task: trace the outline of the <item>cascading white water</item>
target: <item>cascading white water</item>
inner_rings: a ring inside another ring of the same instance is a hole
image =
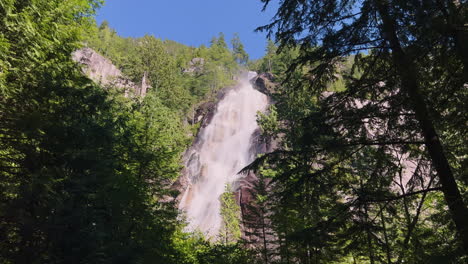
[[[237,172],[254,160],[254,156],[251,152],[251,139],[254,132],[258,127],[256,120],[257,111],[264,111],[268,104],[267,96],[254,89],[249,81],[256,76],[256,72],[250,72],[239,81],[239,86],[229,91],[219,103],[210,124],[199,132],[199,147],[190,151],[186,162],[187,176],[189,180],[188,186],[182,197],[179,208],[185,212],[189,224],[188,228],[192,231],[197,230],[201,231],[209,238],[215,238],[221,225],[219,196],[224,192],[226,184],[236,181],[238,177]]]

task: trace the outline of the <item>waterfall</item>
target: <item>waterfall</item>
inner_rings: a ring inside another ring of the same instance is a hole
[[[255,159],[255,155],[251,151],[251,139],[254,132],[258,127],[256,120],[257,111],[264,111],[268,104],[267,96],[254,89],[249,81],[256,76],[256,72],[249,72],[240,79],[237,87],[230,90],[218,104],[216,111],[210,123],[200,131],[197,146],[189,151],[186,155],[186,175],[189,182],[179,205],[179,209],[184,211],[189,223],[189,231],[199,230],[209,238],[216,238],[221,225],[220,206],[219,199],[225,188],[225,184],[236,182],[240,176],[236,173]]]

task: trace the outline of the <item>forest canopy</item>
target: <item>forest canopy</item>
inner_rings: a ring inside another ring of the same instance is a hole
[[[162,201],[164,197],[174,196],[169,186],[180,175],[181,154],[190,142],[188,126],[183,123],[190,111],[205,100],[212,100],[217,90],[231,84],[239,68],[234,55],[226,46],[222,35],[214,38],[210,47],[193,48],[171,41],[163,41],[152,36],[137,38],[122,38],[106,23],[96,26],[93,16],[102,1],[10,1],[0,1],[0,169],[0,263],[213,263],[208,261],[211,250],[233,252],[232,259],[242,255],[233,246],[214,248],[196,235],[183,232],[184,223],[177,219],[177,208],[171,203]],[[127,78],[138,83],[146,72],[151,88],[144,98],[127,96],[116,87],[103,87],[87,78],[78,64],[72,60],[72,53],[83,46],[89,46],[116,64]],[[184,73],[193,58],[204,58],[203,68],[193,73]]]
[[[106,20],[98,26],[93,16],[104,3],[100,0],[0,0],[0,263],[227,263],[372,263],[464,263],[468,261],[467,103],[468,99],[468,1],[434,0],[364,0],[310,1],[282,0],[270,23],[256,29],[267,34],[265,56],[251,61],[238,33],[229,40],[221,32],[206,45],[195,47],[149,35],[133,38],[120,36]],[[259,156],[241,172],[255,178],[246,194],[252,198],[244,205],[229,184],[220,198],[221,206],[222,232],[218,241],[208,239],[198,232],[189,232],[176,204],[177,191],[170,187],[181,175],[183,154],[193,142],[200,128],[194,114],[206,103],[215,103],[219,90],[236,84],[236,76],[249,69],[257,71],[272,88],[267,90],[271,103],[266,113],[258,113],[259,138],[274,150]],[[144,76],[149,88],[144,97],[125,93],[121,88],[92,81],[72,58],[74,52],[87,47],[111,61],[129,81],[141,86]],[[268,7],[271,0],[258,0]]]
[[[275,42],[269,42],[267,55],[253,66],[274,73],[277,82],[282,84],[273,95],[275,104],[267,115],[260,115],[259,122],[266,140],[281,142],[278,149],[259,158],[246,169],[265,173],[271,180],[269,191],[271,214],[264,219],[277,234],[276,247],[265,247],[272,263],[278,258],[285,263],[465,263],[468,241],[467,181],[466,166],[466,107],[468,82],[466,50],[468,9],[466,1],[304,1],[284,0],[270,23],[257,29],[268,33]],[[266,7],[271,1],[262,0]]]

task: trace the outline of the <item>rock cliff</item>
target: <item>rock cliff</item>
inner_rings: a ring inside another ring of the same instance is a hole
[[[201,170],[201,164],[199,163],[199,159],[198,152],[201,146],[201,140],[198,136],[198,134],[195,134],[193,143],[185,152],[183,156],[183,162],[185,165],[181,172],[181,176],[173,183],[172,188],[175,191],[181,193],[187,188],[189,181],[187,176],[191,173],[187,170],[191,169],[197,171]],[[192,125],[199,124],[199,128],[198,132],[210,124],[216,111],[217,106],[230,90],[236,88],[236,86],[229,86],[222,89],[217,92],[216,100],[206,102],[198,106],[194,111],[193,115],[187,122]],[[182,197],[180,194],[176,199],[178,203]],[[190,174],[194,174],[193,172]]]
[[[72,55],[73,60],[82,65],[83,71],[91,80],[105,87],[114,87],[124,89],[126,96],[132,95],[145,96],[147,91],[150,87],[146,72],[144,75],[140,84],[135,84],[127,78],[123,76],[122,72],[109,60],[90,48],[83,48],[74,52]]]
[[[217,105],[231,89],[236,89],[236,86],[223,88],[218,92],[216,100],[204,103],[197,107],[188,123],[193,124],[200,124],[200,129],[209,125],[216,111]],[[184,156],[184,163],[186,165],[182,172],[182,176],[173,184],[173,189],[180,191],[185,190],[188,183],[187,174],[189,169],[199,170],[201,166],[195,150],[201,147],[200,138],[195,135],[195,139],[193,144],[186,152]],[[240,178],[233,186],[236,190],[237,201],[242,208],[253,199],[251,192],[254,182],[258,180],[257,176],[252,171]],[[265,153],[272,152],[277,147],[277,142],[268,142],[263,138],[262,138],[260,129],[256,129],[250,140],[250,153],[254,156]],[[262,73],[251,80],[253,87],[259,91],[269,96],[273,94],[277,85],[274,81],[274,76],[269,73]],[[181,196],[180,196],[175,200],[180,200]],[[188,153],[192,153],[192,155],[187,155]]]
[[[254,88],[263,93],[269,96],[270,96],[275,93],[276,89],[278,85],[275,81],[275,76],[271,73],[262,73],[252,80],[252,83],[254,87]]]

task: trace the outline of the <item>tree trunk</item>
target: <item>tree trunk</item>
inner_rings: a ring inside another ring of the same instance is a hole
[[[375,263],[374,256],[374,252],[372,244],[372,238],[371,231],[369,227],[369,225],[372,223],[369,221],[368,214],[367,204],[364,204],[365,221],[366,225],[367,240],[369,257],[370,263],[373,264]]]
[[[285,239],[286,255],[286,263],[289,264],[290,264],[290,258],[289,245],[286,232],[285,233],[285,237],[284,235]]]
[[[391,250],[390,248],[388,236],[385,222],[384,213],[383,214],[384,208],[381,207],[383,206],[380,206],[380,215],[382,224],[382,228],[384,236],[385,245],[384,245],[386,252],[387,260],[387,264],[392,264],[391,257]]]
[[[262,208],[261,210],[262,216],[262,221],[261,226],[262,224],[262,230],[263,242],[264,252],[263,252],[265,264],[268,264],[267,244],[265,222],[265,211],[264,213]]]
[[[421,97],[417,73],[415,69],[416,65],[410,60],[401,47],[396,31],[395,21],[390,16],[388,8],[388,4],[386,0],[377,0],[376,4],[383,23],[383,34],[389,43],[391,47],[394,62],[394,66],[398,69],[398,73],[401,79],[401,87],[402,91],[406,92],[413,106],[414,111],[422,133],[425,139],[425,143],[432,161],[432,164],[436,170],[441,184],[443,193],[459,235],[463,243],[463,247],[466,254],[468,251],[468,210],[461,196],[456,182],[440,141],[433,124],[429,116],[427,107],[422,96]]]

